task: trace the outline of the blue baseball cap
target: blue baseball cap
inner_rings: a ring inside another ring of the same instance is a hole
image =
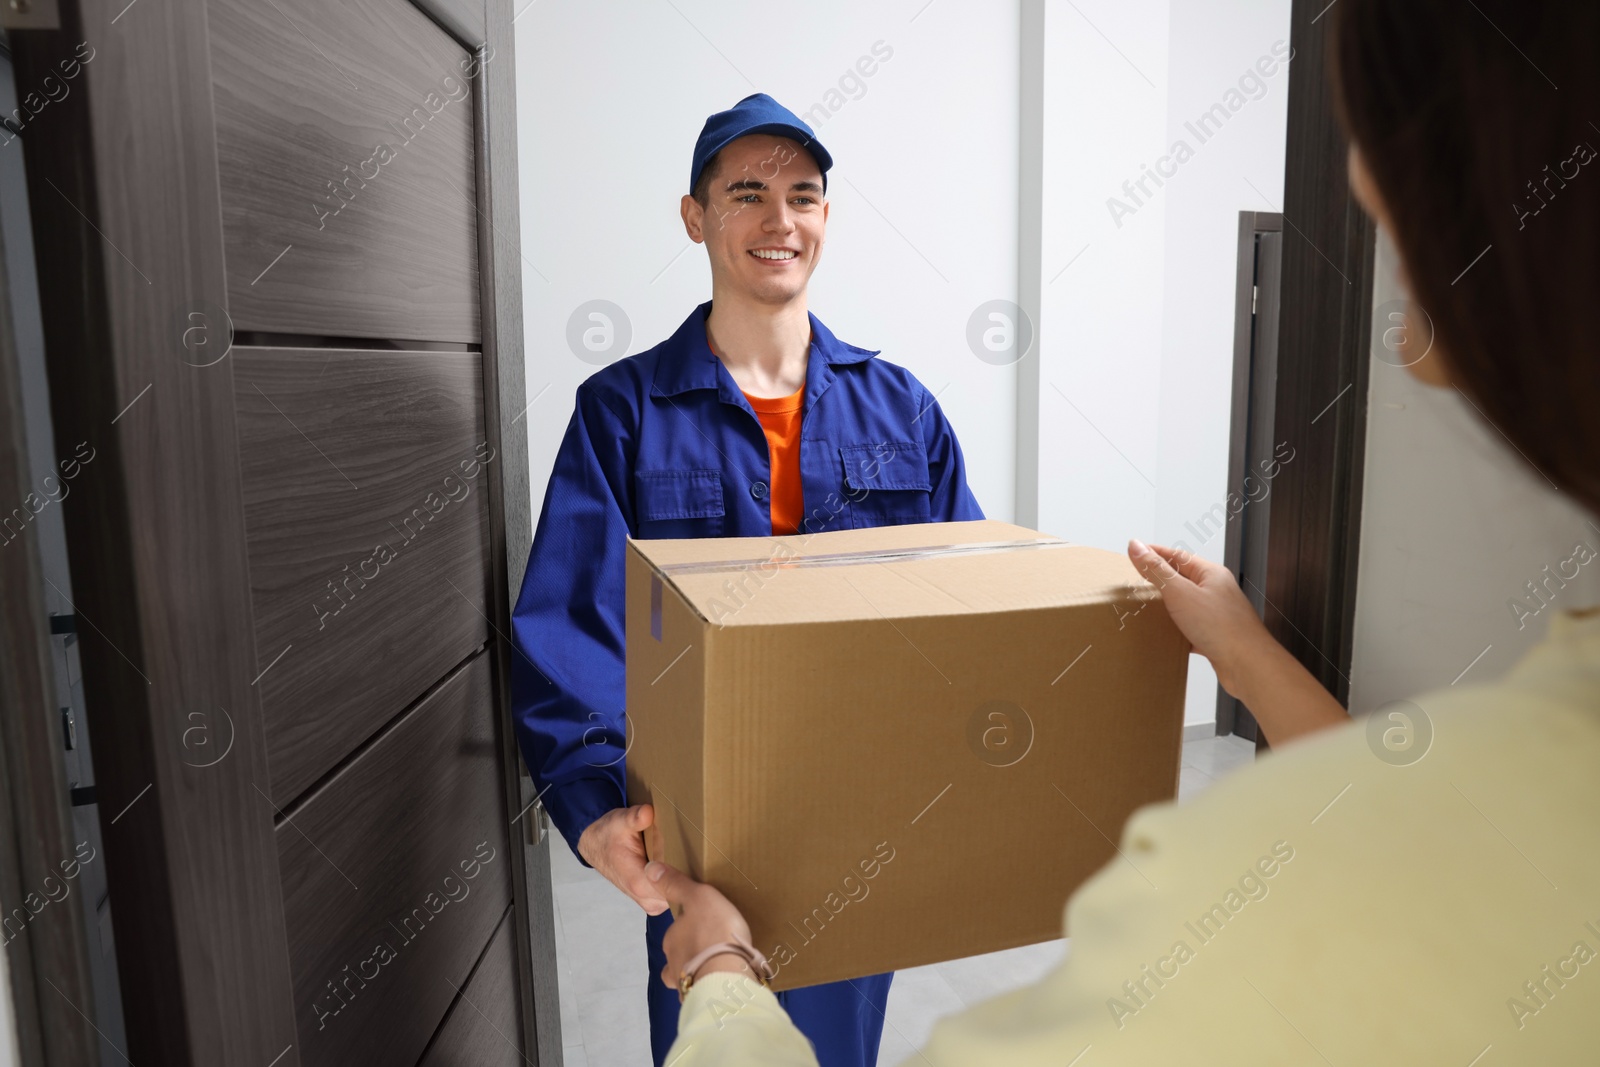
[[[711,115],[706,121],[695,147],[691,169],[690,192],[692,192],[710,158],[737,138],[752,134],[767,133],[794,139],[810,152],[822,173],[823,187],[826,192],[827,172],[832,165],[832,157],[816,139],[814,131],[793,113],[765,93],[755,93],[741,100],[730,109]]]

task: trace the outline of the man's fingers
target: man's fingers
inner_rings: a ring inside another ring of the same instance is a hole
[[[627,824],[630,830],[637,832],[641,831],[653,824],[653,807],[648,804],[641,804],[627,808]]]

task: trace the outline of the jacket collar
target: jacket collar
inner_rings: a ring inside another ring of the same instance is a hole
[[[651,395],[669,397],[697,389],[717,390],[721,394],[739,395],[726,369],[711,351],[706,339],[705,321],[712,304],[709,300],[695,308],[670,338],[662,345],[651,387]],[[860,363],[879,354],[879,350],[867,350],[839,341],[816,316],[808,311],[812,340],[808,361],[808,398],[822,382],[820,377],[831,381],[832,374],[818,375],[811,372],[825,365]]]

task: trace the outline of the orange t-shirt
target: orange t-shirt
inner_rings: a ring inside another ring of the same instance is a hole
[[[800,462],[800,441],[801,417],[805,388],[803,384],[799,391],[787,397],[765,398],[744,394],[757,415],[768,441],[771,464],[769,492],[772,530],[775,535],[797,533],[804,512]]]

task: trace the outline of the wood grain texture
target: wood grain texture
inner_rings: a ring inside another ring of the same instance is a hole
[[[483,433],[481,357],[476,353],[236,348],[232,354],[252,593],[256,615],[256,664],[270,754],[271,797],[283,807],[487,640],[488,510],[485,486],[497,466]]]
[[[518,964],[513,913],[509,908],[483,955],[418,1067],[519,1067],[532,1061],[525,1058],[520,1044],[514,1044],[521,1036]]]
[[[266,745],[256,696],[251,606],[237,460],[231,363],[202,368],[186,363],[182,335],[186,314],[226,301],[205,5],[182,0],[143,0],[129,11],[122,0],[63,0],[61,31],[13,35],[18,75],[33,85],[81,46],[93,50],[69,94],[28,130],[26,156],[57,449],[64,455],[86,440],[98,456],[62,504],[74,581],[86,700],[95,719],[94,769],[103,820],[106,871],[116,913],[117,956],[130,1060],[139,1065],[298,1064],[273,815],[256,786],[267,781]],[[220,730],[219,707],[233,726],[226,759],[204,768],[184,743],[197,711]]]
[[[1271,604],[1265,620],[1273,633],[1342,703],[1348,699],[1358,549],[1373,288],[1374,226],[1349,192],[1345,140],[1336,118],[1327,70],[1329,19],[1319,18],[1324,3],[1295,1],[1291,17],[1291,43],[1296,60],[1290,67],[1283,216],[1282,293],[1274,440],[1288,443],[1297,453],[1273,483],[1265,596]]]
[[[62,863],[74,863],[75,846],[68,806],[68,786],[62,759],[56,679],[52,666],[38,523],[30,520],[20,530],[8,525],[0,539],[0,689],[0,901],[5,902],[0,938],[6,954],[17,1052],[22,1063],[61,1067],[92,1062],[99,1044],[89,1022],[72,1005],[91,1005],[92,993],[86,935],[78,908],[48,907],[50,896],[72,887]],[[3,244],[0,236],[0,471],[0,498],[30,514],[29,495],[40,493],[29,474],[22,382]]]
[[[485,0],[416,0],[416,5],[428,14],[467,48],[475,49],[485,43]]]
[[[407,0],[351,0],[333,5],[312,0],[209,0],[218,154],[227,260],[229,310],[237,329],[472,342],[479,338],[475,191],[469,54]]]
[[[311,1067],[385,1067],[416,1063],[512,899],[499,745],[493,707],[489,658],[481,654],[465,664],[279,826],[278,842],[301,1060]]]
[[[509,641],[511,600],[521,585],[532,537],[526,425],[530,419],[552,417],[526,396],[520,233],[513,3],[509,0],[483,0],[488,39],[484,52],[499,57],[486,65],[480,82],[477,130],[480,187],[490,223],[480,230],[486,418],[502,450],[491,527],[497,534],[493,550],[499,700],[505,725],[507,794],[518,823],[512,850],[522,852],[516,871],[516,940],[522,998],[523,1041],[534,1063],[561,1063],[562,1049],[555,920],[550,874],[550,835],[541,832],[546,822],[533,780],[525,773],[512,726],[507,664],[516,653]]]

